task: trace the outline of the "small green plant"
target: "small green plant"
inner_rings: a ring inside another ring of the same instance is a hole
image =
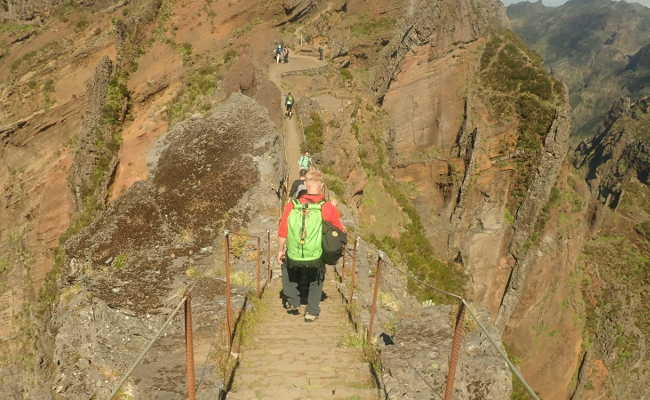
[[[253,277],[248,273],[244,271],[236,271],[231,274],[231,281],[233,286],[238,286],[247,288],[251,288],[255,287],[255,281]]]
[[[127,262],[128,258],[129,257],[125,254],[118,254],[120,255],[116,256],[111,265],[114,269],[120,270],[124,268]]]
[[[35,25],[26,24],[22,24],[11,22],[8,22],[0,24],[0,33],[16,33],[20,32],[22,33],[31,31],[36,29]]]
[[[232,61],[238,56],[238,52],[236,50],[232,49],[228,49],[224,55],[223,59],[223,63],[225,64],[229,64]]]
[[[373,19],[370,16],[364,15],[358,18],[360,19],[351,27],[351,31],[354,37],[362,38],[389,31],[395,27],[396,23],[395,19],[388,17]]]
[[[328,189],[333,192],[337,195],[339,199],[343,199],[345,192],[345,184],[337,177],[331,174],[327,173],[325,177],[325,182]]]
[[[211,97],[215,95],[217,91],[219,82],[223,78],[219,66],[211,65],[198,68],[190,74],[182,90],[172,102],[168,109],[167,116],[172,124],[182,120],[194,112],[200,111],[205,112],[209,110],[211,106]]]
[[[90,24],[90,23],[87,18],[84,16],[75,23],[74,29],[76,33],[80,33],[86,30]]]
[[[342,80],[348,82],[346,81],[351,81],[353,80],[353,76],[351,72],[348,68],[343,68],[339,70],[339,74],[340,74]]]
[[[192,56],[193,50],[191,43],[185,42],[179,46],[180,54],[181,52],[182,60],[184,65],[190,64],[192,60]]]
[[[16,72],[23,64],[30,65],[37,55],[37,51],[30,51],[24,55],[14,60],[10,66],[10,68],[12,72]]]
[[[51,79],[47,79],[43,84],[43,92],[45,100],[46,107],[50,107],[54,101],[51,97],[55,90],[54,85],[54,81]]]
[[[365,347],[367,343],[366,340],[365,335],[357,333],[351,333],[346,335],[343,339],[340,344],[341,347],[352,348],[360,349]]]
[[[305,141],[302,146],[302,152],[308,151],[313,154],[319,153],[323,150],[324,140],[323,133],[324,125],[322,120],[319,114],[315,112],[311,114],[311,124],[304,128],[304,133]]]
[[[508,208],[505,208],[504,213],[504,218],[505,222],[509,225],[513,225],[515,221],[515,217],[513,216]]]

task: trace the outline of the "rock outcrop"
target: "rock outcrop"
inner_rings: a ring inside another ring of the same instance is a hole
[[[110,180],[117,163],[117,151],[119,147],[114,136],[114,132],[107,118],[116,117],[121,120],[126,112],[126,99],[119,98],[111,99],[119,103],[112,105],[119,114],[115,116],[107,115],[107,99],[109,87],[114,79],[114,69],[113,62],[107,57],[103,57],[97,66],[94,77],[87,84],[86,96],[88,100],[85,116],[79,137],[79,143],[70,177],[70,182],[76,201],[77,208],[82,211],[84,207],[84,199],[97,193],[100,198],[94,200],[102,203]]]
[[[416,47],[430,45],[431,49],[430,59],[434,59],[442,56],[460,43],[469,43],[484,35],[489,31],[505,23],[505,16],[497,1],[490,0],[478,2],[471,0],[432,2],[424,0],[412,0],[405,17],[389,43],[381,52],[380,61],[375,70],[375,74],[371,87],[377,98],[381,103],[392,81],[400,71],[400,66],[406,54]]]
[[[629,98],[621,98],[611,109],[599,135],[590,140],[582,142],[577,149],[575,164],[577,168],[586,167],[588,171],[587,178],[594,193],[601,203],[613,209],[617,208],[623,194],[623,185],[631,174],[642,184],[649,185],[650,167],[650,148],[648,126],[648,115],[650,111],[650,98],[643,98],[634,102]]]
[[[97,220],[68,242],[66,250],[69,261],[63,279],[55,324],[58,328],[54,357],[56,370],[53,381],[54,389],[63,398],[106,396],[146,342],[171,312],[184,288],[193,280],[188,277],[198,274],[200,287],[197,302],[205,305],[200,329],[217,329],[223,312],[223,301],[214,302],[223,292],[222,281],[210,274],[215,241],[219,239],[224,229],[261,229],[271,227],[279,203],[270,188],[279,186],[285,168],[279,135],[265,110],[245,95],[233,94],[227,102],[219,106],[204,117],[197,116],[178,124],[161,140],[151,156],[151,176],[149,180],[137,183],[102,213]],[[151,369],[164,368],[164,354],[180,344],[180,327],[176,326],[139,369],[128,387],[134,396],[156,390],[166,392],[180,390],[176,380],[172,386],[164,384],[166,373],[173,377],[176,372]]]

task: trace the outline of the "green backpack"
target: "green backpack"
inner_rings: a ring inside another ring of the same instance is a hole
[[[289,215],[288,220],[287,255],[290,260],[300,262],[320,261],[323,251],[322,245],[323,227],[322,213],[321,209],[324,201],[317,203],[308,203],[302,204],[297,200],[293,200],[293,208]]]

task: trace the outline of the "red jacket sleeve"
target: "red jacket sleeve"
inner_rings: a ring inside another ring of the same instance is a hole
[[[293,208],[293,204],[292,202],[288,202],[285,206],[281,217],[279,223],[278,232],[278,236],[282,238],[286,238],[288,234],[288,217],[290,213]]]
[[[346,230],[340,219],[340,213],[332,203],[326,202],[322,208],[322,212],[323,220],[329,222],[342,231],[346,232]]]

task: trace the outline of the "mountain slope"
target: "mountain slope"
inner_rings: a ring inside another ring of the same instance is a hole
[[[545,7],[540,3],[521,3],[510,6],[507,11],[514,30],[520,34],[528,44],[543,56],[546,64],[556,76],[568,84],[571,94],[571,103],[573,107],[574,134],[581,136],[595,135],[599,125],[616,99],[621,96],[639,96],[650,92],[650,69],[646,61],[648,50],[644,48],[650,44],[650,9],[636,4],[606,0],[573,0],[560,7]]]

